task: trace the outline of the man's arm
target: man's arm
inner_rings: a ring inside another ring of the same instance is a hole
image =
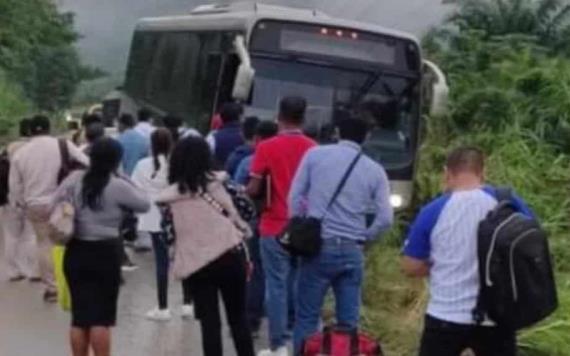
[[[24,197],[24,185],[23,178],[20,172],[18,164],[16,160],[12,159],[10,164],[9,175],[9,201],[13,206],[17,206],[21,207],[25,204]]]
[[[67,141],[68,150],[70,157],[71,161],[77,162],[86,167],[90,166],[89,165],[89,159],[85,153],[79,149],[76,145],[69,141]]]
[[[429,275],[431,265],[430,260],[432,231],[438,220],[440,214],[448,200],[450,196],[442,196],[422,209],[418,216],[411,227],[403,251],[404,258],[402,258],[401,265],[404,274],[410,277],[425,277]]]
[[[429,276],[430,268],[429,264],[426,260],[422,260],[406,256],[401,259],[401,268],[403,273],[407,276],[413,278],[423,278]]]
[[[288,199],[289,213],[289,217],[301,216],[306,213],[303,201],[305,200],[310,188],[310,178],[311,154],[309,151],[302,160],[293,180]]]
[[[263,193],[262,190],[264,175],[268,173],[269,167],[268,160],[266,156],[264,145],[260,144],[256,148],[251,164],[250,174],[250,178],[248,184],[246,188],[246,193],[251,197],[255,199],[259,197]]]
[[[373,192],[373,197],[375,208],[375,218],[368,230],[367,234],[369,239],[373,239],[378,236],[378,234],[387,230],[392,226],[394,219],[394,211],[390,201],[390,192],[389,181],[386,173],[382,168],[380,178],[377,182],[377,184]]]

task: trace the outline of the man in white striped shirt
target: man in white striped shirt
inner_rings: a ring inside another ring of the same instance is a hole
[[[451,152],[446,162],[445,179],[447,192],[423,208],[410,230],[404,249],[403,269],[406,274],[413,277],[429,277],[430,287],[430,298],[426,315],[425,328],[421,343],[420,356],[459,356],[466,349],[471,348],[477,355],[494,356],[514,356],[516,352],[516,336],[514,331],[503,330],[493,326],[475,326],[473,314],[479,292],[479,276],[477,247],[478,225],[497,204],[497,193],[495,188],[484,185],[484,155],[479,149],[471,147],[462,147]],[[532,216],[531,212],[520,198],[515,197],[514,202],[520,212]]]

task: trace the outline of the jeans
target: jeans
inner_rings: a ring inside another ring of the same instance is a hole
[[[222,339],[222,327],[219,306],[219,296],[221,295],[237,355],[242,356],[254,356],[253,342],[248,324],[246,312],[246,262],[243,252],[230,251],[190,276],[184,281],[189,285],[193,292],[196,315],[201,325],[203,353],[204,356],[223,356]]]
[[[157,291],[159,309],[163,310],[168,308],[168,274],[170,262],[169,259],[169,248],[166,241],[166,237],[164,233],[151,233],[152,241],[156,264],[156,269]],[[182,283],[183,295],[183,304],[191,304],[192,302],[189,286],[185,283]]]
[[[516,356],[516,332],[495,327],[488,327],[469,325],[463,325],[452,323],[437,319],[428,315],[425,320],[425,325],[420,348],[420,356],[460,356],[464,350],[470,348],[476,355],[493,356]]]
[[[261,254],[266,280],[266,308],[269,324],[269,330],[270,346],[273,351],[285,345],[288,338],[289,338],[288,331],[293,326],[294,304],[297,288],[297,276],[298,272],[297,263],[297,259],[290,255],[277,241],[274,237],[261,237]]]
[[[298,285],[299,290],[304,292],[297,294],[297,305],[296,322],[294,332],[294,349],[296,355],[300,354],[303,342],[309,336],[318,331],[319,322],[322,308],[328,289],[332,287],[334,293],[336,308],[336,319],[339,326],[354,328],[358,326],[364,268],[363,246],[354,241],[342,239],[328,239],[323,242],[322,250],[319,255],[310,259],[302,258],[300,267]]]
[[[248,283],[247,300],[247,311],[250,328],[255,331],[259,329],[264,313],[265,289],[265,277],[261,261],[260,246],[260,239],[257,235],[248,241],[248,245],[251,261],[254,267],[253,272]]]

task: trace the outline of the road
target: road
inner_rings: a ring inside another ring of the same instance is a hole
[[[152,322],[144,318],[145,312],[156,304],[152,253],[133,256],[141,268],[125,275],[126,283],[120,294],[118,320],[117,326],[113,331],[112,356],[202,356],[199,325],[196,320],[184,321],[180,318],[181,286],[173,281],[170,286],[170,300],[174,318],[169,322]],[[69,314],[60,310],[58,306],[44,304],[41,300],[41,287],[27,282],[7,283],[3,268],[0,268],[0,356],[35,356],[39,355],[54,356],[69,355],[67,336],[69,321]],[[228,328],[223,328],[225,355],[235,355]],[[4,266],[2,256],[0,258],[0,266]],[[0,245],[0,255],[4,255]]]

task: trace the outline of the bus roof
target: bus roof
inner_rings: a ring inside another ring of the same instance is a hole
[[[136,31],[168,31],[191,30],[227,30],[244,31],[249,36],[254,25],[260,20],[276,20],[316,24],[327,26],[335,26],[386,35],[393,37],[406,39],[414,42],[419,45],[417,38],[413,35],[372,24],[331,17],[325,13],[318,10],[304,9],[250,2],[238,2],[229,4],[203,5],[196,8],[185,15],[181,15],[140,19],[136,27]]]

